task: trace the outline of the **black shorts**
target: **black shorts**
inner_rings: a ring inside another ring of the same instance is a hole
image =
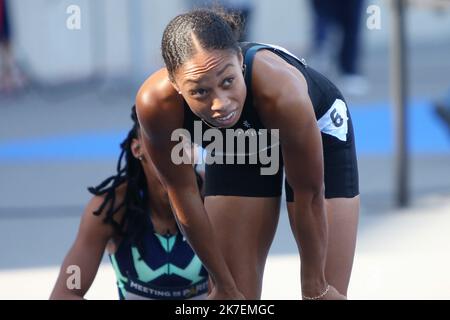
[[[321,130],[323,147],[324,165],[325,198],[353,198],[359,194],[358,168],[356,155],[354,131],[349,111],[343,98],[339,96],[333,105],[319,118],[318,123],[324,126]],[[261,164],[236,164],[232,165],[220,164],[205,165],[205,196],[223,195],[228,196],[261,197],[281,197],[282,189],[283,167],[281,160],[277,175],[260,175]],[[293,190],[285,179],[286,202],[294,202]],[[345,113],[348,119],[342,116]],[[332,132],[336,129],[339,133]],[[346,130],[342,130],[346,125]]]

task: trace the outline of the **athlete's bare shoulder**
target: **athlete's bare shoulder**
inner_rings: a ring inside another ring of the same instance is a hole
[[[275,126],[277,128],[284,125],[286,116],[293,117],[291,113],[298,109],[302,112],[313,109],[310,100],[308,92],[308,88],[306,80],[301,72],[274,53],[268,50],[261,50],[255,55],[252,72],[252,90],[256,109],[264,124],[269,127]],[[308,111],[308,117],[304,115],[303,119],[309,119],[309,114],[314,114]],[[292,108],[295,106],[299,106],[299,108]],[[276,119],[280,120],[277,123]]]
[[[154,116],[163,114],[165,115],[182,110],[183,106],[183,98],[178,94],[170,81],[166,68],[163,68],[153,73],[149,78],[148,77],[140,88],[136,97],[136,105],[138,114],[143,117],[146,118],[150,116]]]
[[[184,114],[184,101],[181,95],[180,96],[171,83],[166,67],[153,73],[143,84],[138,91],[136,98],[136,110],[141,126],[147,134],[161,132],[182,125]]]
[[[307,92],[307,84],[305,79],[301,72],[274,53],[268,50],[261,50],[255,55],[252,72],[252,88],[254,96],[266,100],[273,100],[279,98],[280,95],[284,95],[288,93],[291,95],[296,92]],[[297,90],[293,91],[291,90],[295,87]]]

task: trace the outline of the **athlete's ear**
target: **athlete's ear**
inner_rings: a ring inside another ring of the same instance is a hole
[[[238,54],[238,59],[240,67],[241,65],[242,73],[245,79],[246,74],[245,76],[246,70],[246,66],[244,62],[244,58],[242,52],[242,50],[240,50]]]
[[[243,67],[244,67],[244,62],[243,64],[244,58],[242,52],[242,51],[240,48],[238,55],[239,65]]]
[[[180,94],[181,96],[182,92],[179,88],[177,84],[175,82],[171,82],[171,83],[173,87],[178,93],[179,94]]]
[[[141,145],[141,142],[137,139],[132,139],[131,146],[131,151],[134,157],[140,160],[143,158],[144,149],[143,148]]]
[[[171,84],[176,91],[180,94],[181,94],[181,91],[175,80],[173,76],[169,75],[169,79]]]
[[[178,92],[180,91],[178,86],[174,80],[170,79],[170,82],[174,89]]]

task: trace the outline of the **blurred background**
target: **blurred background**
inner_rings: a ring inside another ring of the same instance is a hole
[[[81,214],[90,197],[86,187],[95,185],[114,172],[121,142],[131,125],[130,110],[140,84],[153,72],[163,66],[160,54],[160,42],[164,27],[175,15],[206,2],[190,0],[70,0],[0,0],[0,287],[0,299],[47,299],[56,279],[60,264],[75,238]],[[399,64],[393,57],[400,43],[395,34],[394,0],[369,0],[331,1],[309,0],[244,0],[224,1],[222,5],[238,10],[247,18],[245,40],[277,44],[306,59],[307,63],[332,79],[344,93],[353,117],[359,162],[362,206],[355,262],[349,292],[349,299],[450,299],[450,102],[450,0],[424,0],[404,1],[405,51],[400,61],[404,65],[406,145],[403,157],[398,157],[396,138],[396,71]],[[289,226],[286,209],[283,203],[278,229],[267,264],[262,298],[271,299],[298,299],[300,295],[297,250]],[[106,256],[95,281],[86,298],[117,299],[114,275]],[[403,172],[403,183],[398,180],[399,172]]]

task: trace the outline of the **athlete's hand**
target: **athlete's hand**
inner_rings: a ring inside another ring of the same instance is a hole
[[[207,297],[208,300],[245,300],[245,298],[243,294],[235,288],[230,290],[219,290],[218,291],[217,286],[213,286],[213,287],[210,293]]]

